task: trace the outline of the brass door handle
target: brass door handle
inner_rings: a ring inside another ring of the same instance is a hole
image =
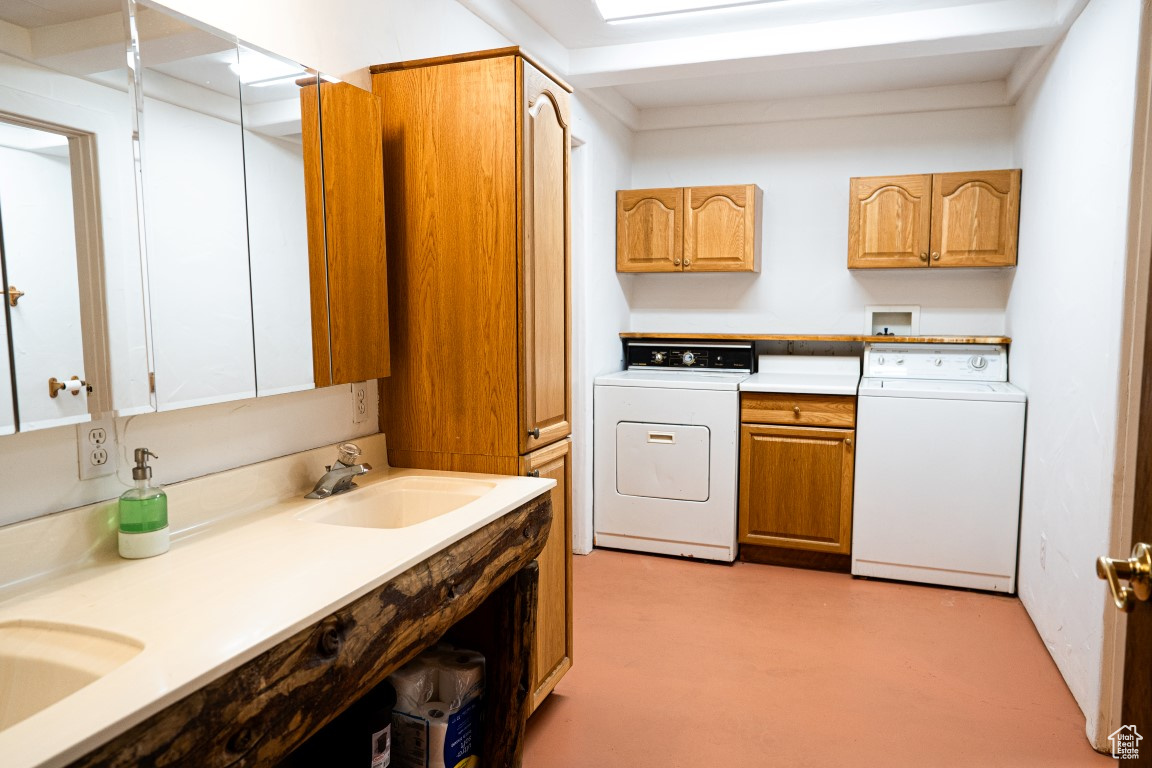
[[[853,443],[853,442],[852,438],[847,438],[846,437],[845,442],[846,447],[851,448]]]
[[[921,252],[919,255],[920,260],[924,262],[928,262],[928,256],[927,252]]]
[[[937,252],[933,252],[932,255],[932,259],[935,261],[939,261],[941,255]]]
[[[683,259],[683,263],[684,267],[689,267],[691,262],[690,263],[690,259],[686,257],[686,258]]]
[[[680,266],[682,261],[678,258],[674,258],[673,262],[675,266]]]
[[[794,406],[793,408],[793,412],[796,417],[800,417],[800,410],[799,406]]]
[[[14,286],[10,286],[7,290],[8,300],[11,307],[17,307],[19,299],[25,295],[25,293],[21,291]]]
[[[1147,601],[1152,593],[1152,547],[1140,541],[1134,545],[1130,559],[1114,559],[1102,556],[1097,560],[1096,571],[1099,578],[1107,581],[1116,607],[1123,612],[1132,612],[1136,600]],[[1128,586],[1120,586],[1120,580],[1129,581]]]

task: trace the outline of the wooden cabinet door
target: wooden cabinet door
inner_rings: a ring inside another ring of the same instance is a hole
[[[522,454],[561,439],[570,433],[570,292],[569,135],[570,115],[567,93],[525,60],[523,69],[524,118],[522,143],[523,163],[523,207],[524,237],[519,268],[520,346],[520,450]]]
[[[853,430],[742,424],[740,458],[739,541],[744,544],[758,544],[843,554],[850,553],[853,470],[854,465]]]
[[[314,382],[319,387],[385,377],[390,375],[390,346],[386,258],[381,99],[376,95],[346,83],[319,82],[319,97],[315,83],[301,88],[301,102],[310,279]]]
[[[684,189],[684,225],[683,270],[688,271],[710,271],[715,272],[754,271],[758,269],[757,255],[762,204],[762,191],[755,185],[692,187]]]
[[[557,484],[552,493],[553,516],[551,529],[545,547],[537,559],[539,571],[537,627],[534,649],[534,667],[532,683],[532,711],[538,706],[572,665],[573,644],[572,623],[571,469],[570,457],[571,440],[566,439],[520,458],[521,474],[538,473],[540,477],[555,479]]]
[[[682,270],[683,242],[683,188],[663,188],[661,189],[621,190],[617,192],[616,236],[617,246],[617,272],[676,272]]]
[[[1021,170],[1013,170],[937,174],[932,177],[932,233],[931,266],[936,267],[1002,267],[1016,265]]]
[[[850,179],[848,268],[928,267],[930,250],[932,175],[911,175],[858,178]]]

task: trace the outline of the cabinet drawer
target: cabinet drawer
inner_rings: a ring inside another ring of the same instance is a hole
[[[854,427],[856,396],[768,393],[757,393],[745,392],[741,398],[741,422],[753,423],[838,427]]]

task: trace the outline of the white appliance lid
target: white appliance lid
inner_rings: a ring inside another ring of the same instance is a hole
[[[717,390],[737,390],[741,382],[748,378],[749,374],[742,372],[737,373],[727,372],[696,371],[653,369],[632,369],[600,376],[595,379],[595,384],[599,386],[615,386],[648,387],[672,389]]]
[[[740,390],[752,392],[820,394],[834,395],[855,395],[860,378],[858,373],[844,374],[808,374],[761,372],[750,377],[740,384]]]
[[[906,379],[866,378],[860,382],[859,397],[905,397],[909,398],[1020,402],[1026,402],[1026,393],[1017,386],[1006,382]]]

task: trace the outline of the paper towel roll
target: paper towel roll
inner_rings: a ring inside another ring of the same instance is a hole
[[[455,711],[468,699],[481,694],[484,680],[485,659],[481,653],[461,649],[451,654],[441,656],[437,664],[437,693],[439,700],[448,704],[450,710]]]
[[[423,658],[417,658],[390,675],[389,680],[396,692],[397,698],[394,710],[419,716],[422,706],[433,698],[438,670]]]
[[[449,708],[446,702],[440,701],[430,701],[423,706],[421,712],[428,725],[428,768],[447,768],[445,757],[445,743],[449,720]]]

